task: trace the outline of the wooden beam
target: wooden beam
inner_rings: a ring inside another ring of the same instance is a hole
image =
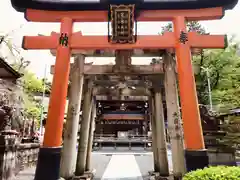
[[[208,20],[221,19],[224,14],[224,11],[222,7],[218,7],[216,8],[195,9],[191,10],[154,10],[142,11],[137,19],[137,21],[171,21],[174,17],[179,16],[187,17],[185,18],[190,21]],[[39,22],[60,22],[63,17],[67,17],[71,18],[76,22],[107,22],[108,20],[108,12],[106,11],[52,11],[48,11],[28,9],[25,13],[25,17],[28,21]]]
[[[161,64],[157,64],[153,65],[131,65],[133,72],[130,73],[133,75],[138,74],[145,75],[158,74],[162,74],[163,72],[163,65]],[[112,71],[113,67],[113,65],[85,65],[84,68],[84,74],[89,75],[94,75],[107,74],[111,75],[116,73]],[[54,65],[52,65],[50,71],[51,74],[55,73],[54,72]],[[71,69],[73,65],[71,63]]]
[[[47,36],[24,36],[23,39],[22,45],[23,49],[43,49],[41,50],[48,49],[56,49],[58,45],[58,42],[59,36],[55,35]]]
[[[135,90],[128,89],[126,93],[125,91],[125,94],[119,95],[119,90],[106,89],[105,87],[95,87],[93,93],[93,95],[99,95],[116,96],[150,96],[151,94],[149,90],[147,88],[143,87],[139,87]]]
[[[115,52],[116,50],[107,49],[103,50],[83,50],[75,49],[71,51],[72,54],[70,55],[75,56],[81,54],[85,55],[85,57],[115,57]],[[160,50],[152,49],[134,49],[133,52],[132,57],[158,57],[160,53]],[[56,56],[56,51],[55,49],[51,49],[50,52],[53,56]]]
[[[226,48],[227,44],[227,36],[225,35],[201,35],[194,32],[189,32],[188,35],[189,35],[188,40],[189,38],[189,43],[192,48],[209,49],[219,49]]]
[[[108,106],[117,107],[121,106],[122,102],[118,101],[119,102],[106,101],[102,101],[101,104],[103,106]],[[136,102],[129,101],[124,103],[127,107],[136,107],[136,104],[143,106],[146,105],[144,104],[146,103],[141,101],[136,103]]]
[[[116,50],[119,49],[159,49],[174,48],[175,44],[174,36],[173,33],[166,33],[162,36],[158,35],[142,36],[138,36],[138,41],[134,44],[112,44],[108,42],[108,37],[106,36],[83,36],[80,34],[73,34],[70,40],[70,44],[69,45],[72,50],[77,49],[85,50],[106,49],[112,49]],[[58,43],[59,34],[53,33],[52,32],[51,36],[24,36],[23,43],[23,49],[54,49],[57,47]]]
[[[148,88],[152,86],[151,83],[148,84],[142,80],[128,80],[124,82],[124,84],[125,82],[127,86],[134,87],[137,89],[140,87],[141,88],[143,87]],[[119,85],[120,81],[119,83],[119,80],[113,80],[109,79],[111,80],[94,80],[94,84],[95,86],[104,87],[110,87],[114,86]],[[114,91],[114,88],[113,89]]]
[[[84,36],[79,33],[74,33],[70,39],[70,43],[69,45],[72,50],[75,49],[87,50],[104,49],[115,49],[113,50],[120,49],[162,49],[171,48],[175,47],[175,38],[173,33],[166,33],[162,36],[158,35],[142,36],[138,36],[138,41],[134,44],[112,44],[108,42],[108,37],[106,36]],[[23,47],[25,49],[55,49],[57,46],[59,41],[58,40],[60,36],[60,35],[52,31],[51,36],[24,36]]]
[[[79,33],[74,33],[70,39],[70,43],[69,45],[71,49],[91,50],[98,49],[111,49],[115,50],[120,49],[164,49],[175,48],[176,43],[174,33],[170,32],[167,32],[162,35],[150,35],[138,36],[138,41],[134,44],[112,44],[108,42],[107,36],[84,36]],[[225,48],[225,43],[226,37],[222,35],[200,35],[195,32],[188,33],[189,37],[188,43],[191,47],[196,48]],[[52,31],[51,36],[24,36],[23,45],[23,49],[55,49],[58,44],[58,39],[60,35]]]

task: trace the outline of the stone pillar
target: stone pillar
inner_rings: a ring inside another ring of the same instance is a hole
[[[143,128],[144,132],[143,130],[144,136],[146,136],[147,138],[148,132],[148,126],[149,128],[148,121],[149,121],[148,116],[148,112],[149,111],[145,110],[144,120],[143,125],[144,125]]]
[[[150,120],[149,125],[149,131],[152,132],[152,124],[151,117],[152,119],[151,115],[152,117],[152,112],[149,112],[150,115],[149,116]]]
[[[5,132],[4,135],[1,131],[0,140],[0,161],[1,159],[0,166],[0,180],[11,180],[15,178],[15,176],[16,164],[18,159],[16,158],[17,154],[17,140],[16,142],[17,137],[18,136],[10,131],[9,132]]]
[[[166,141],[165,128],[164,117],[163,110],[162,97],[161,90],[160,88],[156,88],[154,94],[155,100],[155,112],[156,130],[156,136],[157,138],[156,143],[157,141],[158,156],[160,164],[160,175],[163,176],[167,176],[169,175],[169,171],[167,153]]]
[[[176,79],[175,64],[174,60],[173,59],[170,55],[166,53],[164,57],[164,67],[165,75],[164,77],[165,91],[167,110],[168,127],[168,131],[170,138],[172,153],[173,174],[175,178],[181,178],[184,174],[186,171],[185,166],[184,147],[183,136],[182,127],[180,121],[180,116],[179,107],[178,96]]]
[[[152,97],[150,97],[150,104],[149,102],[151,112],[150,117],[152,132],[152,149],[153,153],[154,165],[154,170],[155,172],[159,172],[159,167],[160,167],[158,155],[157,148],[156,133],[155,112],[154,98]]]
[[[81,106],[82,95],[82,91],[84,79],[83,71],[84,69],[84,56],[80,55],[75,58],[74,63],[70,77],[71,82],[70,86],[69,99],[67,118],[64,134],[63,148],[61,160],[60,172],[60,176],[66,179],[67,179],[73,176],[75,171],[77,154],[76,148],[77,146],[77,140],[79,121],[79,117]]]
[[[91,158],[92,148],[94,135],[95,127],[96,111],[96,103],[94,102],[93,104],[91,116],[91,119],[89,131],[89,135],[88,146],[87,150],[86,165],[85,169],[86,171],[90,171],[91,165]]]
[[[85,170],[86,162],[87,150],[88,146],[89,132],[91,115],[92,103],[93,103],[92,96],[92,88],[90,84],[90,80],[87,80],[86,84],[84,86],[84,95],[83,114],[81,122],[80,135],[78,149],[77,161],[75,174],[76,176],[80,176],[84,174]]]

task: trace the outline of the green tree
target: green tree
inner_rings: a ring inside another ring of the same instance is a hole
[[[239,149],[240,147],[240,116],[232,114],[225,118],[224,124],[223,124],[220,126],[223,131],[227,132],[227,135],[225,137],[218,140],[221,144],[228,145],[226,146],[231,147]],[[240,157],[240,156],[238,157],[239,159]]]
[[[213,100],[213,104],[217,106],[218,110],[222,111],[223,109],[227,109],[236,107],[240,107],[240,64],[239,49],[238,44],[234,43],[233,38],[229,40],[229,45],[226,49],[208,50],[200,50],[201,53],[193,56],[193,66],[198,68],[196,73],[195,71],[195,77],[197,89],[198,99],[200,104],[209,104],[209,97],[207,76],[206,69],[209,71],[212,93]],[[187,31],[195,31],[201,34],[208,34],[204,27],[203,28],[199,22],[187,22]],[[168,23],[166,26],[162,27],[160,34],[163,34],[168,31],[173,31],[173,27],[172,23]]]
[[[225,109],[235,108],[240,106],[240,58],[238,54],[238,46],[230,39],[229,45],[226,49],[212,50],[205,50],[201,56],[195,56],[193,59],[193,64],[198,67],[198,72],[195,77],[196,77],[196,81],[198,94],[199,102],[203,104],[208,104],[208,97],[207,74],[203,69],[208,69],[210,77],[211,87],[212,90],[213,104],[221,111]]]
[[[43,90],[43,82],[42,80],[37,78],[34,73],[30,72],[26,70],[25,69],[24,75],[22,79],[23,86],[25,91],[30,94],[33,93],[42,92]]]
[[[21,73],[25,73],[26,69],[30,64],[30,61],[26,61],[23,57],[19,57],[21,58],[16,59],[14,63],[12,64],[11,64],[13,68],[17,71]]]
[[[47,80],[49,79],[44,79],[43,77],[42,82],[42,84],[45,84],[45,94],[50,94],[51,90],[51,87],[52,83]]]
[[[19,83],[22,88],[23,92],[22,97],[24,104],[24,115],[30,119],[35,119],[39,120],[40,119],[41,107],[39,103],[39,102],[34,99],[34,95],[35,93],[39,93],[43,91],[43,82],[42,80],[37,78],[35,74],[29,71],[27,68],[30,64],[30,61],[26,60],[25,58],[21,56],[20,50],[16,48],[16,47],[7,36],[3,36],[0,42],[5,44],[8,48],[12,56],[11,58],[15,58],[13,59],[11,66],[17,71],[24,75],[20,78]],[[49,86],[46,90],[50,91]]]
[[[43,93],[44,87],[44,83],[46,84],[45,87],[45,93],[47,93],[49,94],[51,90],[51,83],[47,83],[46,80],[42,79],[38,79],[35,74],[26,70],[24,70],[24,75],[21,80],[24,91],[26,96],[25,97],[25,112],[27,117],[37,119],[38,121],[39,122],[41,114],[41,110],[42,106],[41,101],[35,99],[34,97],[36,94]]]
[[[41,112],[40,105],[37,101],[35,101],[32,95],[27,93],[24,93],[23,97],[24,103],[24,114],[27,118],[31,119],[35,119],[39,120],[40,116],[40,110]]]
[[[205,28],[203,27],[202,26],[199,22],[195,21],[191,21],[187,22],[187,28],[188,32],[192,32],[192,31],[196,32],[200,34],[207,34]],[[166,26],[163,26],[161,32],[158,34],[162,34],[161,35],[165,33],[163,32],[173,32],[173,25],[172,23],[168,23]]]

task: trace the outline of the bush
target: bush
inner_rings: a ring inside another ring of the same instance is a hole
[[[212,167],[201,169],[187,173],[184,177],[183,180],[240,180],[240,167],[224,166],[215,166],[217,167]]]

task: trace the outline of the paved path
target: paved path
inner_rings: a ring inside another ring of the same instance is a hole
[[[145,180],[149,179],[148,174],[149,171],[153,170],[153,160],[152,153],[148,152],[140,152],[136,153],[130,152],[119,152],[121,153],[109,152],[106,153],[102,152],[95,152],[93,153],[92,154],[92,167],[97,170],[96,171],[96,172],[94,180]],[[20,173],[14,180],[33,180],[34,178],[35,168],[30,168]],[[171,170],[171,160],[169,165]],[[169,159],[171,156],[169,152],[169,154]]]
[[[153,157],[152,153],[149,152],[145,153],[139,153],[141,152],[135,153],[128,152],[118,153],[111,153],[107,152],[109,153],[93,153],[92,158],[92,167],[96,169],[95,180],[145,180],[149,179],[148,172],[153,170]],[[169,160],[169,164],[170,170],[172,169],[171,156],[170,151],[168,154]]]
[[[29,168],[25,170],[20,172],[14,180],[33,180],[34,179],[35,167],[31,167],[33,168]]]

